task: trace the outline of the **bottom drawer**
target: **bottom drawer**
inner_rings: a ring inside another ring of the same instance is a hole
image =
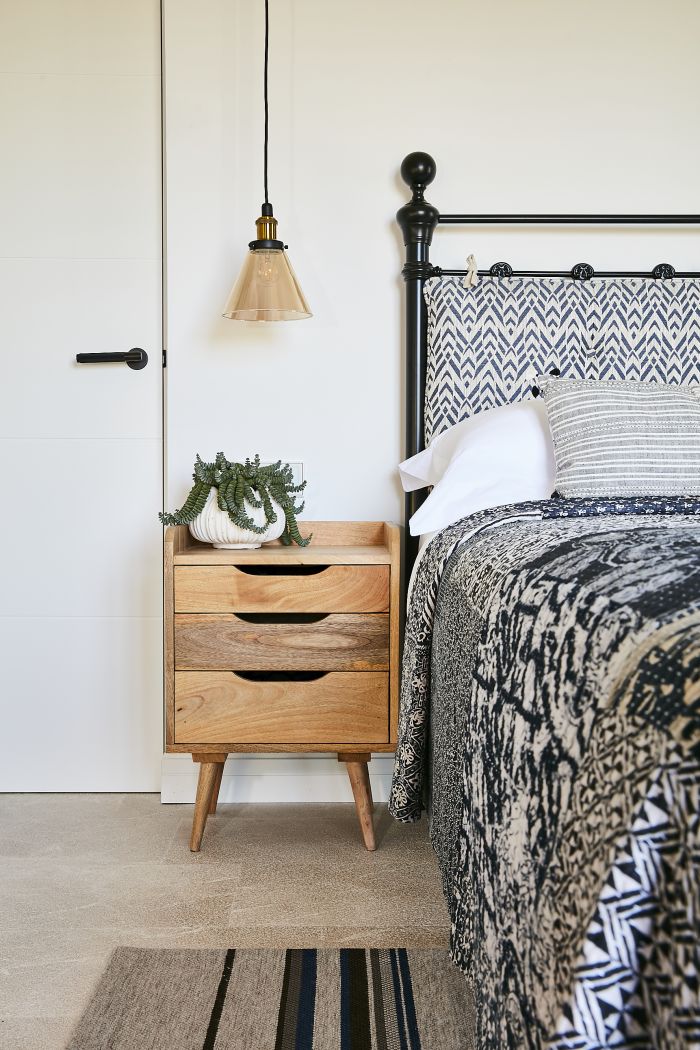
[[[384,672],[333,672],[317,675],[288,675],[256,673],[181,671],[175,673],[175,743],[388,743],[388,674]]]

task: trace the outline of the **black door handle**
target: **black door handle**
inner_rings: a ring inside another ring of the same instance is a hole
[[[141,348],[133,348],[127,352],[103,353],[80,353],[76,355],[76,362],[81,364],[104,363],[126,363],[131,369],[138,370],[143,369],[148,364],[148,356],[145,350]]]

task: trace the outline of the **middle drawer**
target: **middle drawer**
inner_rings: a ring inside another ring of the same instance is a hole
[[[389,669],[389,618],[387,614],[335,614],[313,617],[280,617],[280,622],[265,622],[262,617],[232,614],[175,614],[175,667],[179,670],[315,670],[377,671]]]

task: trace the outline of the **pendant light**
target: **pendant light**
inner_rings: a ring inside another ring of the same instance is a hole
[[[286,254],[284,242],[277,239],[277,224],[268,196],[268,60],[269,38],[269,0],[265,0],[264,89],[264,200],[260,216],[256,221],[257,238],[249,243],[249,253],[226,303],[223,316],[230,319],[254,321],[276,321],[309,318],[311,312]]]

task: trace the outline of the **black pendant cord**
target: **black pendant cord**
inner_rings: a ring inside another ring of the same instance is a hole
[[[269,41],[269,0],[265,0],[265,32],[264,55],[264,203],[269,204],[268,185],[268,145],[269,129],[268,94],[268,63]]]

